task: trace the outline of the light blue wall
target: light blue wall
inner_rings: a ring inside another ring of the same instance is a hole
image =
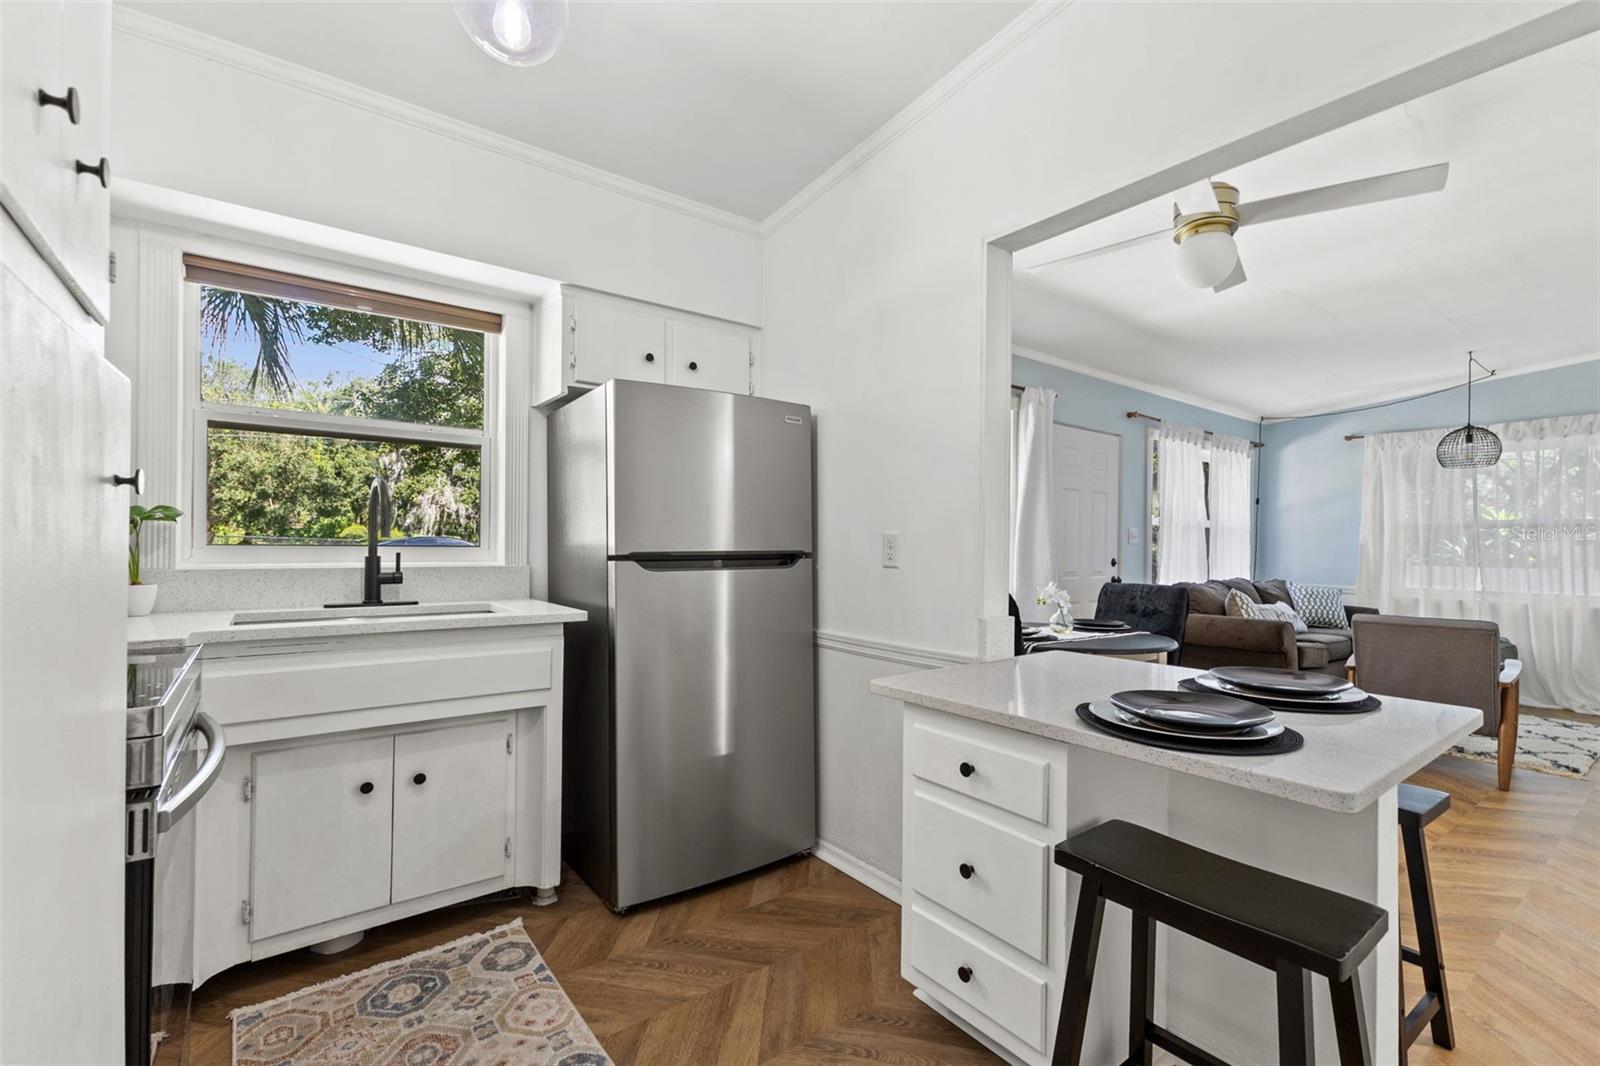
[[[1145,541],[1148,504],[1147,432],[1151,423],[1124,417],[1130,409],[1216,432],[1255,439],[1256,423],[1016,355],[1012,367],[1012,384],[1052,388],[1057,394],[1054,416],[1057,423],[1121,436],[1121,509],[1119,547],[1123,580],[1138,582],[1148,580],[1148,547]],[[1137,530],[1138,543],[1128,543],[1126,533],[1131,526]]]
[[[1457,389],[1440,395],[1417,399],[1374,410],[1267,424],[1261,460],[1261,497],[1258,575],[1353,587],[1357,579],[1364,449],[1360,441],[1345,442],[1345,434],[1459,427],[1465,420],[1465,391]],[[1600,410],[1600,359],[1564,367],[1484,382],[1473,387],[1473,422],[1479,424],[1587,413]]]

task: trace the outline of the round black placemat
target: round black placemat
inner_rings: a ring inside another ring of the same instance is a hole
[[[1228,691],[1227,695],[1263,706],[1276,711],[1315,714],[1347,714],[1362,713],[1380,709],[1382,705],[1378,698],[1369,694],[1364,700],[1354,703],[1338,705],[1328,705],[1276,700],[1269,697]],[[1179,682],[1179,687],[1193,692],[1216,692],[1199,684],[1192,678],[1185,678]]]
[[[1203,740],[1190,741],[1176,738],[1170,740],[1139,732],[1119,729],[1102,722],[1091,713],[1086,702],[1075,707],[1078,717],[1090,727],[1118,738],[1155,747],[1192,753],[1222,755],[1255,756],[1284,754],[1298,750],[1304,745],[1304,736],[1295,730],[1287,727],[1282,733],[1272,739],[1252,744],[1207,742]]]

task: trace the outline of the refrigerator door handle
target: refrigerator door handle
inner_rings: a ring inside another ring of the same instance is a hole
[[[748,569],[787,569],[793,567],[810,553],[792,551],[788,552],[708,554],[692,553],[636,553],[615,557],[615,561],[630,562],[645,570],[655,572]]]

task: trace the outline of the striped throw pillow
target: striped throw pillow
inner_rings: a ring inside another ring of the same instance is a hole
[[[1229,615],[1259,620],[1286,621],[1291,623],[1296,633],[1305,633],[1308,628],[1307,623],[1291,605],[1283,603],[1263,604],[1256,603],[1237,590],[1231,590],[1227,598],[1225,611]]]
[[[1291,599],[1295,608],[1310,626],[1345,629],[1348,625],[1344,610],[1343,589],[1337,586],[1303,585],[1290,582],[1289,587]]]

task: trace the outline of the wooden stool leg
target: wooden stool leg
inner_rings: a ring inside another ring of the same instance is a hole
[[[1096,964],[1104,905],[1100,883],[1086,878],[1081,880],[1051,1066],[1079,1066],[1081,1058],[1094,969]]]
[[[1431,874],[1422,826],[1402,826],[1401,834],[1404,847],[1409,886],[1418,938],[1418,951],[1425,995],[1430,994],[1437,998],[1439,1008],[1430,1021],[1431,1034],[1434,1044],[1445,1049],[1454,1049],[1453,1029],[1436,907],[1431,884]]]
[[[1128,1057],[1125,1065],[1152,1066],[1154,1046],[1146,1039],[1147,1024],[1152,1021],[1155,1003],[1155,971],[1156,923],[1153,918],[1134,913],[1132,917],[1132,939]]]
[[[1500,688],[1501,706],[1501,719],[1497,739],[1497,786],[1500,791],[1509,791],[1517,743],[1520,691],[1520,678]]]
[[[1279,959],[1276,968],[1279,1063],[1283,1066],[1309,1066],[1315,1060],[1311,978],[1310,973],[1298,966]]]
[[[1358,974],[1353,973],[1346,981],[1330,982],[1336,1033],[1341,1066],[1372,1066],[1370,1042],[1364,1016]]]

